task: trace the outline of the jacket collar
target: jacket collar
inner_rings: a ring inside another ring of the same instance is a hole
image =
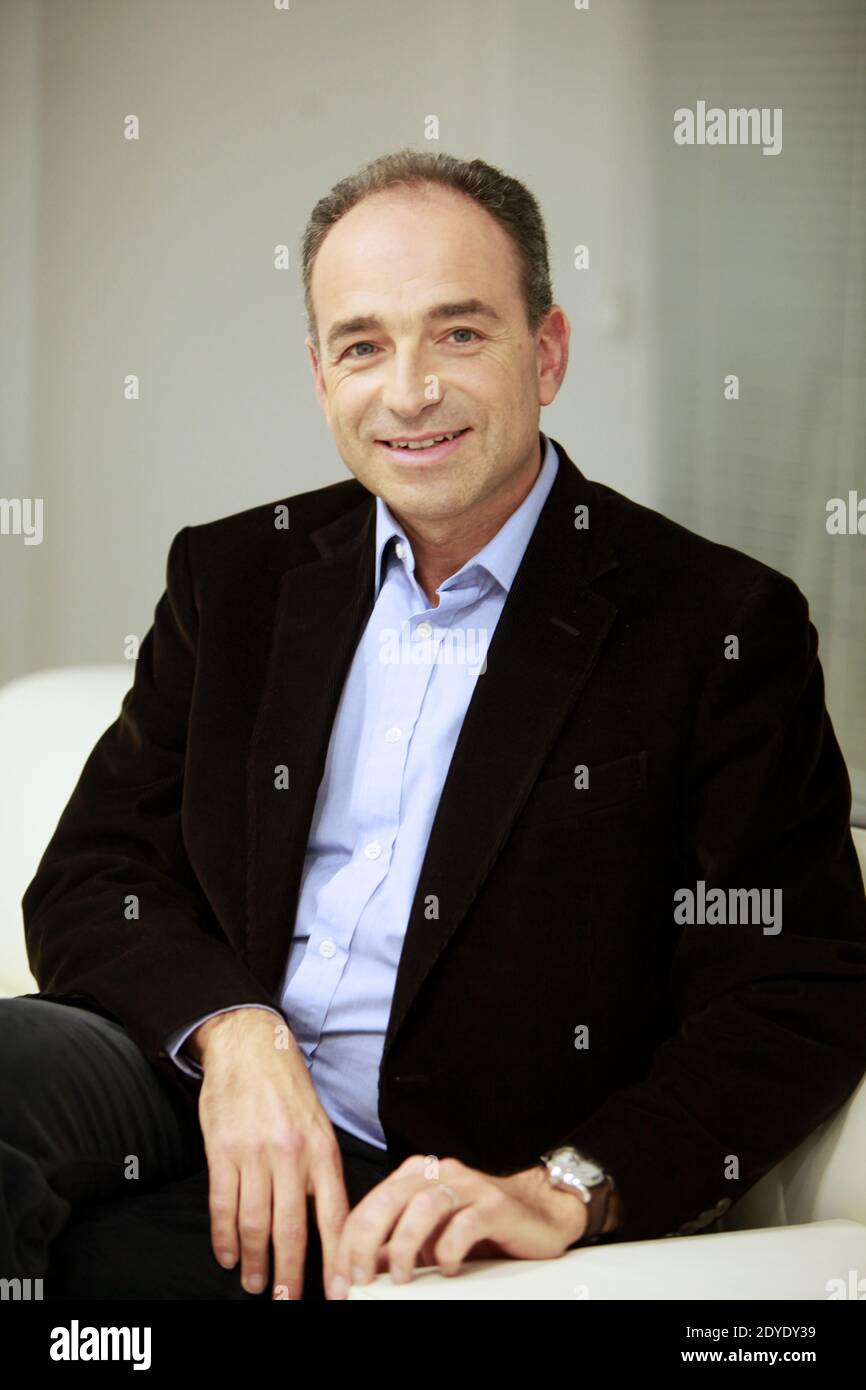
[[[618,563],[605,527],[605,498],[572,461],[563,445],[551,437],[550,442],[559,457],[559,468],[526,550],[521,568],[535,568],[528,552],[541,549],[540,542],[552,540],[554,531],[561,540],[570,526],[574,543],[569,568],[581,583],[588,583]],[[354,478],[341,485],[349,499],[358,499],[335,518],[310,533],[309,541],[324,561],[341,562],[353,555],[370,570],[371,583],[375,570],[376,520],[376,497]],[[290,566],[284,547],[277,545],[271,551],[270,567],[280,573]],[[584,531],[574,528],[579,507],[586,507],[591,524]],[[567,528],[562,520],[570,517]]]

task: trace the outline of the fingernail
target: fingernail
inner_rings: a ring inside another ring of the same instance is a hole
[[[352,1270],[352,1283],[362,1285],[368,1282],[367,1272],[359,1267],[354,1267]]]
[[[219,1261],[222,1266],[227,1269],[233,1268],[236,1262],[236,1258],[231,1252],[222,1252],[219,1257]]]
[[[407,1282],[409,1278],[409,1272],[404,1267],[397,1265],[391,1269],[392,1282],[397,1283]]]
[[[244,1286],[247,1292],[254,1294],[261,1292],[264,1286],[264,1277],[260,1274],[251,1274],[244,1281]]]
[[[332,1280],[330,1286],[330,1297],[336,1300],[345,1298],[348,1291],[348,1287],[344,1278],[337,1274]]]

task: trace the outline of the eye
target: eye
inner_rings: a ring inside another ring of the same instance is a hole
[[[351,345],[342,353],[341,357],[349,356],[359,361],[371,355],[371,353],[357,353],[355,349],[370,348],[375,352],[375,345],[369,342],[363,341]],[[473,341],[482,337],[477,331],[469,328],[461,327],[450,331],[447,337],[456,334],[468,334],[472,336],[468,339],[464,339],[454,345],[460,346],[469,345]]]

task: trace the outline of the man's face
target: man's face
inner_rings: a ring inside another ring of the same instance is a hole
[[[554,399],[567,364],[568,321],[556,307],[536,334],[529,333],[517,258],[509,238],[490,215],[471,200],[444,188],[426,186],[420,190],[391,190],[368,197],[331,228],[315,260],[311,287],[321,354],[307,338],[319,400],[343,461],[366,488],[382,497],[399,517],[434,523],[483,514],[538,469],[539,407]],[[459,439],[427,449],[401,449],[385,442],[462,431]]]

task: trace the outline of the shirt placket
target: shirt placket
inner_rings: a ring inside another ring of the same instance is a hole
[[[363,913],[387,876],[399,825],[404,776],[410,744],[435,667],[435,651],[446,625],[437,618],[440,613],[451,622],[457,610],[456,595],[434,611],[427,606],[403,621],[397,659],[387,667],[380,706],[366,758],[359,793],[364,809],[364,825],[351,859],[327,884],[320,895],[316,921],[310,933],[304,956],[290,983],[287,1004],[294,1007],[299,1044],[312,1059],[350,955],[352,938]],[[400,580],[408,586],[415,604],[422,592],[405,572]],[[378,644],[381,623],[372,628],[365,639]]]

